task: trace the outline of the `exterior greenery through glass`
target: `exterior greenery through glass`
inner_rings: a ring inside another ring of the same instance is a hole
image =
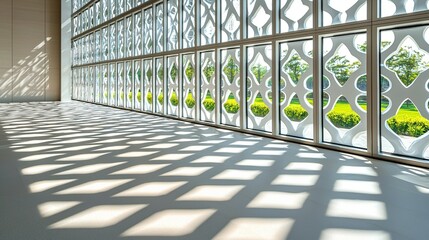
[[[232,129],[365,155],[401,161],[423,163],[429,159],[429,17],[429,1],[409,0],[350,1],[336,0],[280,0],[275,1],[243,0],[164,0],[74,0],[72,17],[73,99],[155,114]]]

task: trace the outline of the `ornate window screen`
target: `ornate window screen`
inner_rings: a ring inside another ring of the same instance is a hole
[[[188,54],[183,56],[182,61],[182,116],[186,118],[191,118],[191,119],[195,118],[196,108],[196,94],[195,90],[196,78],[196,73],[195,54]]]
[[[419,164],[429,159],[428,128],[429,124],[428,105],[429,32],[428,28],[429,4],[428,0],[317,0],[240,1],[236,0],[166,0],[162,1],[120,0],[87,0],[73,1],[72,28],[72,91],[74,99],[141,111],[217,125],[227,129],[236,128],[245,132],[258,134],[375,157],[404,161],[404,157]]]
[[[280,62],[279,66],[280,68],[279,85],[280,95],[279,100],[280,130],[280,134],[293,136],[303,138],[313,139],[313,83],[313,40],[304,40],[302,41],[297,41],[280,43],[279,50]]]
[[[322,67],[323,78],[322,82],[323,96],[322,94],[323,112],[322,116],[324,132],[323,135],[323,141],[338,144],[363,148],[367,148],[367,132],[366,101],[366,90],[359,87],[363,80],[366,86],[366,34],[349,34],[351,35],[336,36],[323,39],[323,48]]]
[[[179,69],[178,56],[167,57],[168,68],[167,73],[167,87],[168,91],[167,106],[167,110],[169,115],[178,116],[179,102]]]
[[[200,120],[210,122],[215,122],[216,106],[216,88],[217,84],[216,71],[215,52],[213,51],[206,52],[200,53],[200,97],[201,95],[200,104],[200,112],[201,110],[200,116]]]
[[[241,14],[239,10],[240,8],[240,0],[221,0],[221,37],[221,41],[224,42],[232,41],[240,39],[240,20]]]
[[[216,22],[215,18],[216,14],[216,8],[215,0],[200,0],[200,4],[201,24],[200,33],[201,45],[206,45],[215,43],[216,33]]]
[[[308,29],[313,27],[313,0],[281,0],[280,3],[279,15],[280,17],[280,32],[290,32],[304,29]]]
[[[409,28],[385,30],[381,32],[380,45],[382,46],[380,57],[380,93],[381,97],[380,102],[380,125],[381,151],[383,152],[415,157],[429,159],[429,136],[428,129],[422,128],[417,126],[424,126],[429,123],[429,26],[421,26]],[[412,124],[402,125],[408,129],[401,129],[400,124],[401,121],[406,121],[407,118],[413,119]],[[402,66],[399,64],[406,60],[408,72],[401,71]],[[413,111],[403,111],[409,109]]]
[[[272,69],[270,65],[272,53],[272,49],[271,45],[261,45],[257,46],[247,47],[247,56],[246,87],[247,117],[247,127],[250,129],[271,132],[272,130],[272,79]]]
[[[238,48],[229,49],[221,50],[221,86],[220,84],[221,92],[221,124],[239,127],[240,125],[240,49]]]

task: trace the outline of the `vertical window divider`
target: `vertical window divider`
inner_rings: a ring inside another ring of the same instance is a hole
[[[195,74],[194,72],[195,78],[195,87],[194,85],[195,91],[195,117],[195,121],[199,121],[202,119],[200,118],[201,112],[201,80],[200,76],[201,68],[201,58],[200,56],[201,52],[195,52],[194,58],[195,60]]]
[[[367,80],[366,84],[367,88],[366,90],[367,102],[367,154],[372,155],[374,151],[374,130],[373,132],[374,127],[372,123],[372,119],[376,116],[376,112],[373,110],[378,108],[376,107],[377,103],[376,93],[376,89],[373,85],[373,82],[376,82],[377,77],[374,78],[372,72],[376,72],[377,67],[375,65],[377,61],[373,61],[374,46],[377,46],[372,41],[376,35],[373,35],[372,28],[368,27],[366,31],[367,33],[367,49],[366,53],[367,67],[367,74],[366,72]]]
[[[240,112],[239,110],[240,117],[240,121],[239,125],[242,130],[247,128],[247,118],[246,114],[247,108],[247,91],[246,87],[247,75],[247,46],[240,45],[240,50]]]
[[[316,33],[313,37],[313,64],[314,68],[313,71],[313,119],[314,143],[319,144],[322,142],[323,133],[322,135],[323,128],[322,123],[323,123],[322,118],[322,108],[323,104],[321,103],[322,99],[322,86],[321,88],[322,81],[320,80],[322,77],[322,69],[323,67],[321,61],[321,57],[320,52],[323,51],[321,42],[323,38]]]
[[[195,16],[195,20],[194,27],[195,25],[194,42],[194,48],[195,48],[201,45],[200,37],[201,31],[201,0],[195,0],[195,5],[194,10]]]
[[[177,46],[178,50],[184,49],[183,48],[182,40],[183,34],[183,30],[181,29],[185,29],[183,27],[183,1],[179,0],[177,2],[177,10],[178,14],[177,18],[178,24],[177,30],[178,28],[177,42]],[[180,58],[180,55],[178,55],[178,58]],[[180,66],[179,64],[179,68],[180,70]]]
[[[221,60],[220,53],[220,49],[219,48],[215,49],[215,87],[216,85],[215,92],[215,124],[220,126],[221,122],[221,114],[222,116],[221,109],[222,104],[221,87],[221,79],[222,75],[221,74],[222,70],[222,66],[220,62]]]
[[[378,27],[372,26],[368,32],[368,35],[371,35],[371,40],[368,44],[368,48],[370,52],[371,64],[371,79],[370,90],[368,94],[370,97],[370,103],[367,105],[371,108],[368,111],[368,115],[371,115],[370,121],[368,121],[368,124],[371,125],[368,135],[371,136],[371,142],[368,142],[368,150],[370,154],[374,157],[379,156],[380,150],[380,143],[381,139],[379,137],[380,127],[379,129],[380,117],[380,106],[379,99],[380,95],[379,88],[379,54],[380,50],[379,41],[379,32]]]
[[[179,101],[178,106],[178,118],[183,118],[183,100],[182,102],[183,96],[183,59],[182,59],[184,55],[183,54],[179,54],[178,57],[178,77],[179,75],[178,84],[178,93],[177,93]]]
[[[271,44],[272,53],[271,60],[271,93],[272,97],[271,101],[272,105],[271,104],[272,120],[271,118],[272,124],[272,135],[276,136],[279,135],[280,130],[279,111],[280,107],[279,106],[279,79],[278,64],[279,60],[278,53],[279,44],[277,41],[273,40]],[[276,0],[272,0],[272,32],[273,35],[279,33],[279,21],[280,1]]]
[[[162,87],[163,93],[162,91],[163,97],[163,103],[162,110],[163,108],[161,115],[168,115],[168,73],[168,66],[167,57],[163,56],[161,57],[162,63],[163,77],[162,81],[163,81]],[[164,35],[165,33],[165,27],[164,29]],[[164,40],[166,39],[164,36]],[[165,15],[165,10],[164,13]]]

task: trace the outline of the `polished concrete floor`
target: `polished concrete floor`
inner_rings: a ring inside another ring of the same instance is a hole
[[[336,152],[161,118],[148,115],[81,103],[26,103],[0,105],[0,239],[11,240],[142,239],[300,239],[348,240],[353,239],[429,239],[429,170],[364,158]]]

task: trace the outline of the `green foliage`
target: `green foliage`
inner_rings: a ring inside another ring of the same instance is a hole
[[[341,85],[344,85],[350,77],[352,73],[356,71],[361,65],[362,64],[358,61],[352,62],[344,56],[342,56],[337,54],[327,62],[327,69],[333,73],[335,77]]]
[[[396,116],[389,119],[388,119],[387,123],[388,125],[396,134],[414,137],[419,137],[429,131],[429,120],[426,119],[422,117],[418,118],[409,116]]]
[[[170,76],[173,81],[176,82],[177,78],[176,79],[177,75],[177,69],[178,71],[177,66],[175,62],[171,68],[170,75]]]
[[[160,104],[163,105],[164,101],[163,103],[164,99],[164,96],[162,92],[158,95],[158,98],[157,99]]]
[[[137,72],[137,79],[139,79],[140,81],[141,77],[141,70],[140,68]]]
[[[234,114],[238,112],[240,107],[236,100],[233,98],[234,99],[229,99],[225,102],[223,106],[227,113],[231,113]]]
[[[259,84],[260,83],[261,83],[262,78],[266,75],[268,71],[268,67],[266,66],[264,66],[259,63],[251,67],[251,71],[252,73],[255,77]]]
[[[215,67],[213,63],[213,62],[210,61],[210,63],[209,61],[205,67],[204,66],[203,73],[208,82],[210,82],[212,78],[214,75],[215,71]]]
[[[160,80],[163,80],[164,75],[164,71],[163,67],[162,67],[158,69],[157,75]]]
[[[175,91],[173,91],[170,98],[170,103],[174,106],[178,106],[179,102],[179,100]]]
[[[146,71],[146,75],[148,79],[151,79],[153,75],[152,68],[150,68]]]
[[[185,100],[185,103],[187,107],[191,109],[192,108],[195,106],[195,100],[191,93],[189,92]]]
[[[152,96],[153,97],[151,92],[148,92],[146,98],[149,104],[152,104],[152,98],[153,100]]]
[[[125,94],[122,90],[120,93],[120,98],[123,102],[125,95]]]
[[[257,117],[265,117],[270,111],[269,107],[263,102],[254,102],[250,107],[251,110],[253,114]]]
[[[108,92],[106,90],[103,94],[104,98],[107,98],[108,96]]]
[[[111,92],[111,96],[114,100],[116,97],[116,92],[114,91]]]
[[[137,95],[137,99],[140,103],[141,101],[141,91],[138,91]]]
[[[284,112],[287,117],[292,121],[294,121],[299,122],[303,120],[308,116],[308,112],[298,103],[299,104],[291,104],[284,109]]]
[[[133,92],[129,92],[128,95],[128,99],[131,101],[133,97]]]
[[[235,63],[233,58],[231,57],[233,56],[229,56],[227,62],[226,66],[223,69],[224,74],[226,75],[229,82],[231,83],[233,82],[235,77],[239,72],[239,66],[236,64]]]
[[[327,116],[333,125],[338,128],[343,128],[350,129],[357,125],[360,121],[361,120],[359,115],[353,112],[345,112],[343,111],[333,110],[329,112],[328,112]]]
[[[190,80],[191,82],[192,77],[193,78],[195,71],[195,70],[194,66],[190,63],[189,63],[186,68],[185,70],[185,74],[189,82]]]
[[[305,62],[299,55],[295,53],[290,59],[284,66],[283,68],[284,70],[289,76],[294,83],[297,84],[301,77],[301,76],[309,67],[308,63]]]
[[[407,86],[411,85],[421,72],[428,68],[428,62],[423,61],[424,54],[423,54],[417,50],[415,50],[408,46],[404,46],[399,49],[399,51],[389,58],[386,62],[386,66],[390,69],[395,72],[404,85]]]
[[[212,112],[215,108],[215,102],[212,98],[208,98],[208,97],[203,101],[203,105],[206,110],[210,112]]]

